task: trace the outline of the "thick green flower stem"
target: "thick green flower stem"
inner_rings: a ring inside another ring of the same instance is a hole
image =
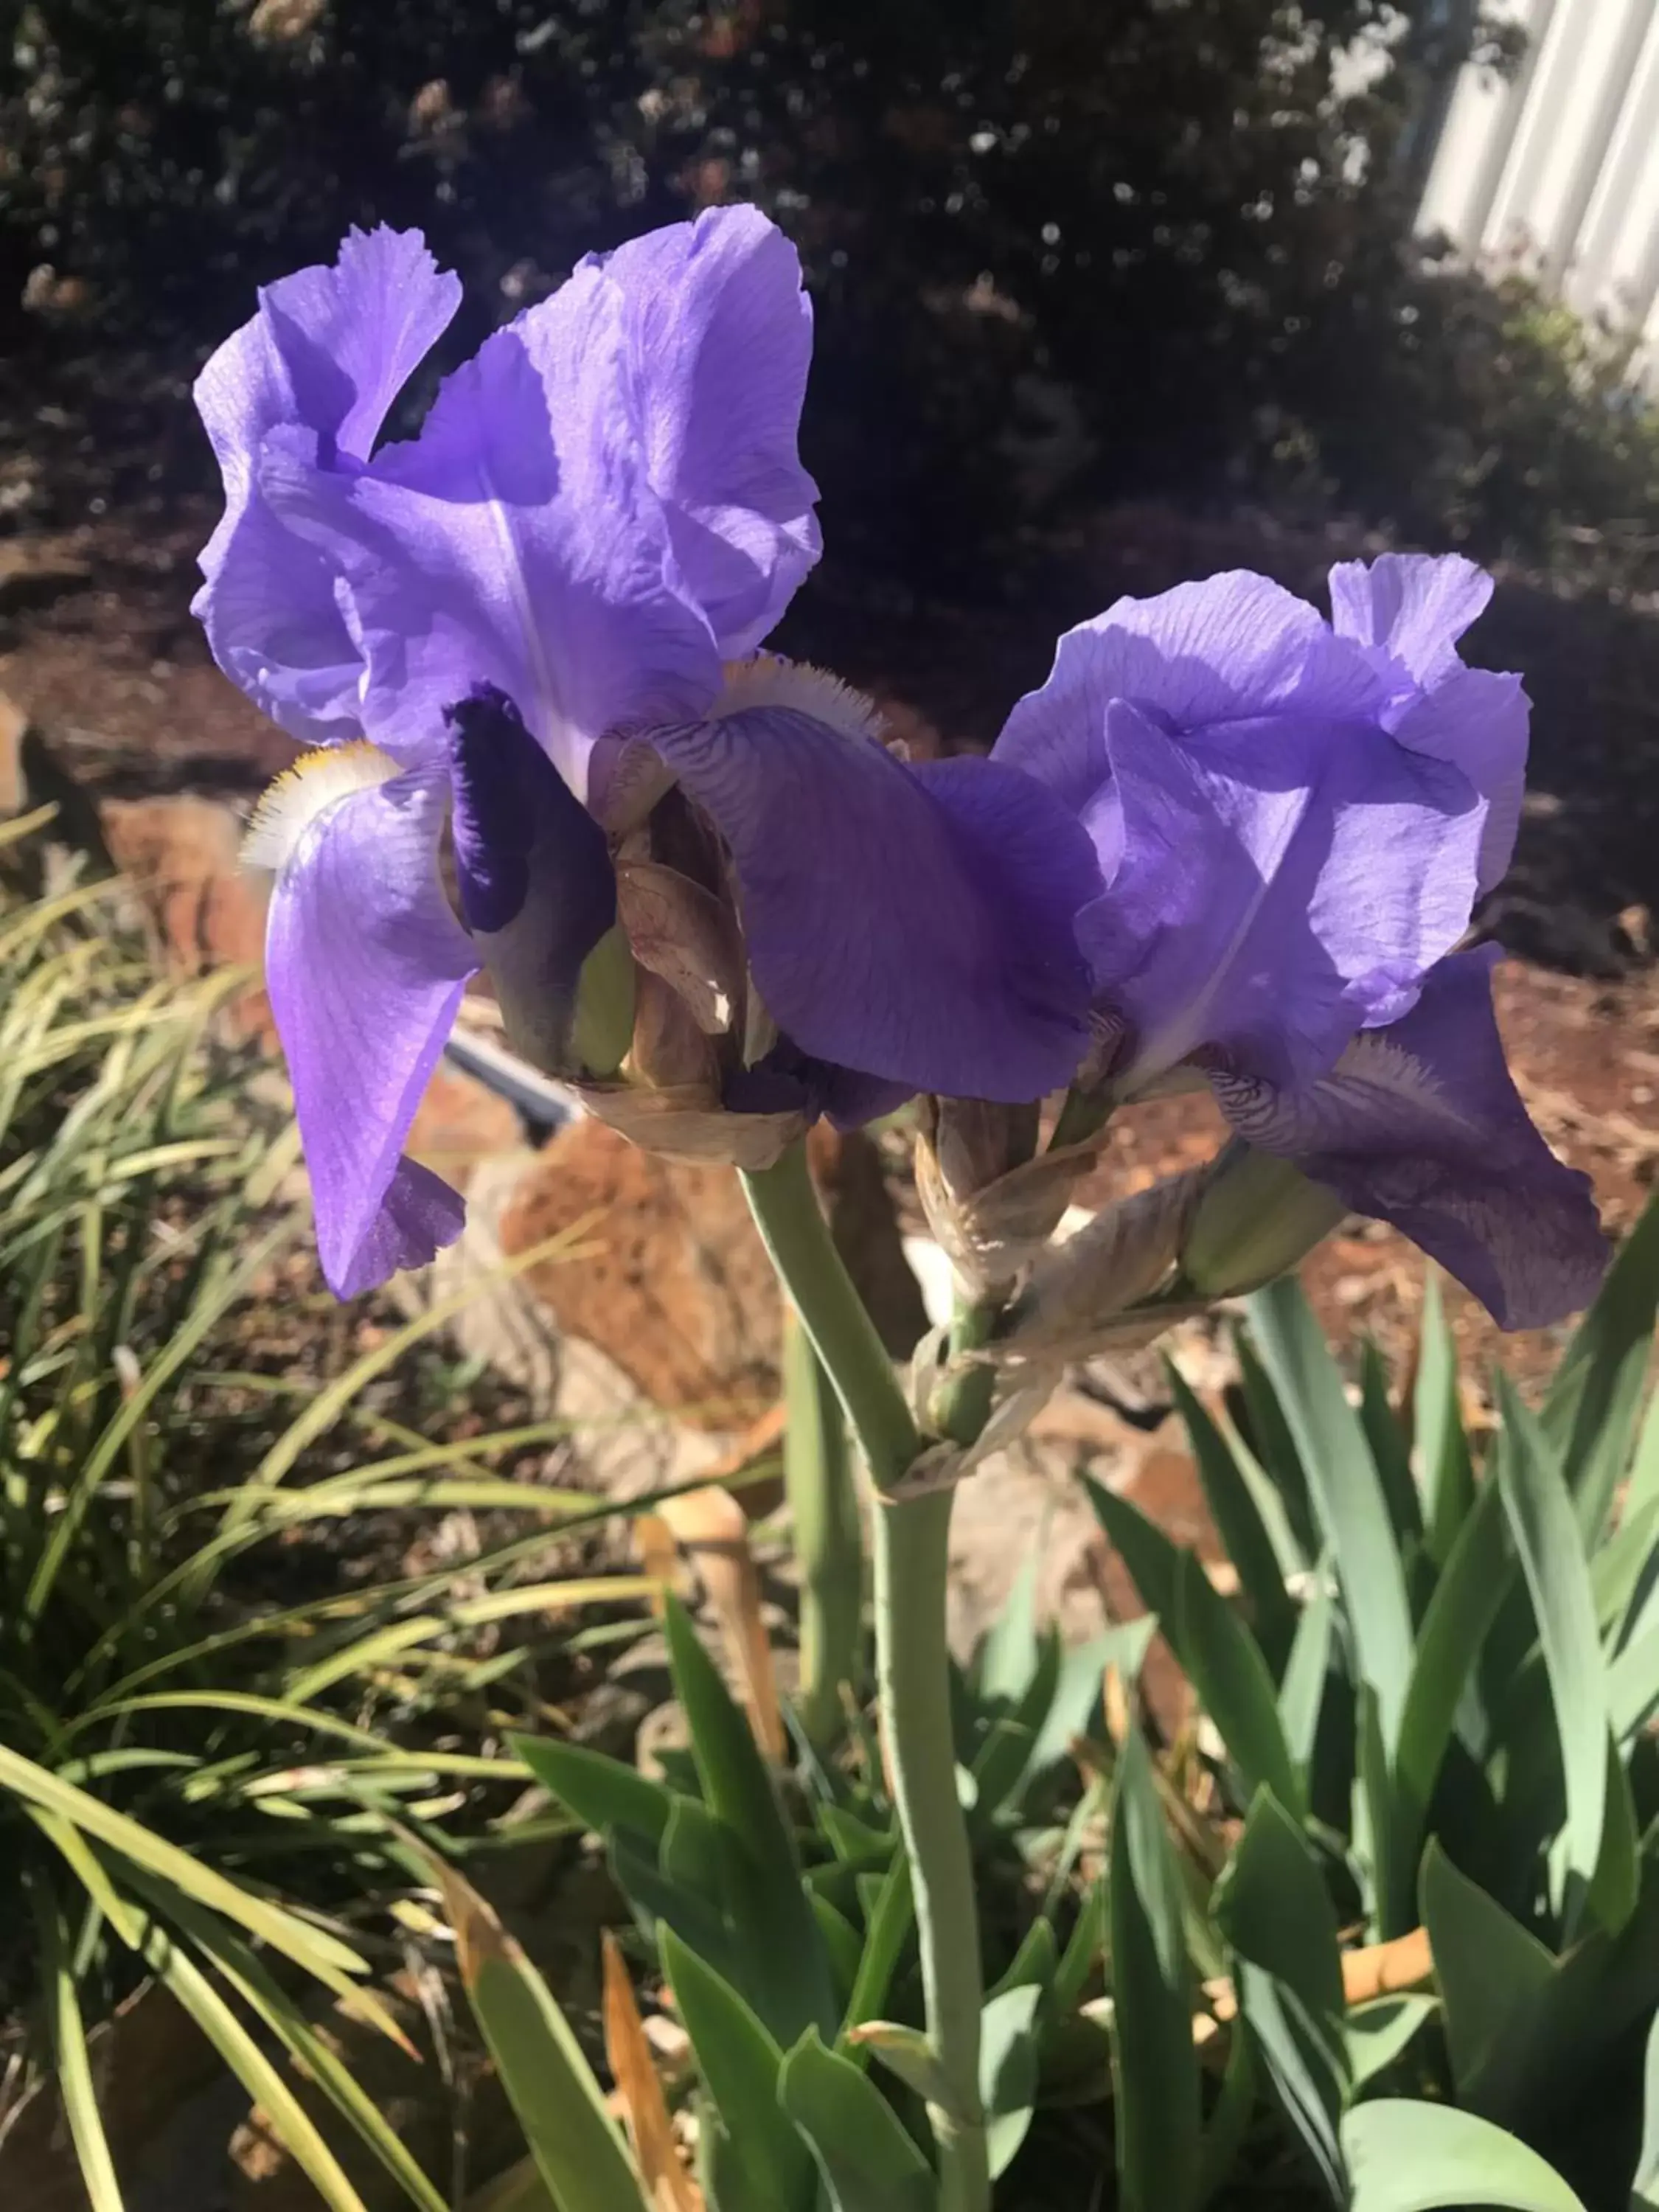
[[[978,2075],[982,1978],[971,1855],[957,1787],[945,1622],[951,1494],[948,1489],[900,1503],[878,1497],[873,1529],[878,1680],[883,1737],[910,1865],[930,2041],[941,2081],[941,2097],[929,2109],[940,2160],[940,2212],[989,2212],[990,2188]],[[918,1455],[921,1443],[887,1353],[836,1249],[815,1195],[802,1146],[796,1145],[773,1169],[744,1176],[750,1205],[776,1270],[845,1408],[878,1492],[891,1492]]]
[[[783,1359],[786,1417],[784,1474],[799,1584],[799,1686],[796,1704],[807,1738],[817,1747],[828,1749],[843,1727],[842,1684],[858,1688],[862,1680],[863,1553],[857,1501],[848,1467],[846,1415],[810,1340],[791,1308],[786,1315]]]

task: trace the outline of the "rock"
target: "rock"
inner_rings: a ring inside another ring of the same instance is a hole
[[[1149,1437],[1087,1397],[1062,1390],[1038,1430],[988,1462],[957,1490],[951,1530],[951,1646],[963,1659],[1006,1605],[1017,1577],[1033,1552],[1042,1547],[1037,1589],[1038,1620],[1055,1622],[1067,1644],[1085,1641],[1107,1624],[1136,1619],[1148,1611],[1121,1559],[1106,1540],[1075,1474],[1080,1471],[1133,1502],[1176,1543],[1195,1550],[1206,1565],[1220,1565],[1223,1554],[1180,1423],[1171,1419]],[[1188,1717],[1191,1692],[1164,1640],[1158,1636],[1150,1650],[1140,1686],[1145,1703],[1167,1739]]]
[[[108,802],[103,811],[104,831],[114,865],[130,878],[155,934],[160,955],[173,972],[194,975],[226,963],[261,966],[267,893],[264,879],[240,866],[241,817],[222,802],[187,795]],[[239,1035],[270,1039],[274,1035],[263,987],[251,984],[227,1010]]]
[[[15,857],[23,860],[27,877],[37,882],[51,876],[54,863],[50,856],[79,854],[101,872],[112,866],[95,803],[52,750],[46,738],[20,702],[0,690],[0,818],[12,818],[52,804],[57,807],[56,819]]]
[[[534,1170],[538,1156],[523,1146],[474,1166],[470,1181],[465,1224],[460,1239],[439,1253],[431,1268],[393,1278],[389,1289],[399,1304],[413,1314],[468,1291],[447,1332],[464,1359],[480,1361],[526,1395],[538,1419],[560,1412],[562,1351],[559,1330],[522,1277],[503,1278],[500,1221],[525,1177]],[[619,1376],[616,1410],[623,1410],[635,1400],[631,1387]]]
[[[412,2056],[340,2004],[307,2002],[313,2025],[429,2175],[445,2178],[450,2170],[455,2128],[465,2120],[472,2175],[483,2179],[501,2169],[520,2148],[523,2139],[495,2072],[465,2035],[441,2055],[434,2042],[431,2021],[447,1998],[434,1969],[397,1971],[375,1990],[415,2049]],[[319,2202],[315,2187],[283,2148],[262,2107],[249,2112],[244,2094],[241,2122],[231,2139],[232,2173],[222,2200],[224,2212],[314,2212]],[[405,2212],[409,2197],[350,2129],[342,2125],[330,2101],[296,2062],[279,2054],[277,2059],[289,2086],[324,2133],[367,2212]],[[424,2002],[417,1972],[428,1978]],[[446,2061],[461,2077],[448,2079]]]
[[[1024,1442],[991,1458],[957,1487],[951,1528],[950,1637],[953,1650],[963,1660],[1006,1607],[1018,1578],[1034,1553],[1039,1553],[1037,1610],[1039,1621],[1056,1623],[1067,1644],[1086,1640],[1105,1624],[1097,1575],[1097,1525],[1085,1494],[1073,1478],[1075,1455],[1048,1445]],[[1090,1472],[1110,1483],[1119,1452],[1091,1454]]]
[[[146,1983],[88,2037],[100,2107],[131,2212],[218,2212],[228,2166],[222,2149],[246,2097],[220,2065],[212,2047],[169,1990]],[[44,2081],[9,2115],[0,2142],[0,2203],[36,2212],[86,2212],[87,2202],[60,2098],[53,2082]]]
[[[524,1279],[563,1336],[581,1340],[605,1355],[651,1405],[704,1431],[739,1429],[766,1409],[779,1390],[781,1297],[735,1176],[728,1169],[674,1164],[638,1149],[595,1120],[582,1120],[556,1133],[522,1179],[501,1218],[501,1247],[511,1257],[584,1220],[594,1250],[577,1265],[550,1261],[532,1266]]]
[[[404,1150],[458,1189],[467,1190],[482,1164],[522,1149],[523,1130],[514,1106],[483,1083],[447,1062],[441,1062],[433,1073],[405,1141]]]

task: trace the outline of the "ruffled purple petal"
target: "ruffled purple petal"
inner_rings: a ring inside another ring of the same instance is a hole
[[[458,278],[438,270],[419,235],[383,229],[349,234],[335,266],[307,268],[260,293],[258,313],[211,356],[198,380],[195,397],[225,482],[226,512],[200,557],[205,582],[194,604],[220,665],[258,705],[298,737],[332,737],[354,720],[360,661],[325,550],[297,542],[267,510],[258,487],[258,459],[266,436],[284,427],[302,427],[314,440],[325,460],[364,461],[398,391],[450,320],[461,295]]]
[[[1518,676],[1464,667],[1455,642],[1486,608],[1493,589],[1490,576],[1462,556],[1385,556],[1370,564],[1345,563],[1332,568],[1330,580],[1334,628],[1367,649],[1395,692],[1384,720],[1401,745],[1455,765],[1469,777],[1486,805],[1477,888],[1482,896],[1494,887],[1508,869],[1519,826],[1528,739],[1528,702]]]
[[[401,1146],[478,959],[471,941],[449,909],[438,874],[438,845],[448,799],[446,779],[435,774],[408,774],[337,802],[307,827],[274,885],[267,928],[266,969],[270,999],[288,1060],[313,1191],[319,1256],[328,1284],[341,1297],[356,1295],[403,1267],[423,1264],[460,1232],[462,1200],[428,1170],[401,1158]]]
[[[1203,1048],[1261,1080],[1292,1085],[1324,1071],[1358,1028],[1393,1020],[1407,1009],[1420,977],[1463,933],[1475,895],[1483,812],[1462,770],[1396,740],[1375,718],[1386,695],[1350,645],[1334,660],[1318,617],[1260,580],[1226,578],[1134,608],[1137,629],[1123,631],[1121,610],[1063,638],[1049,685],[1017,707],[994,758],[1025,766],[1067,801],[1093,842],[1107,889],[1078,918],[1099,1004],[1130,1025],[1132,1057],[1120,1078],[1142,1083]],[[1147,608],[1163,609],[1160,650],[1185,637],[1189,650],[1157,659],[1142,622]],[[1244,697],[1279,702],[1273,711],[1239,712]],[[1216,665],[1224,646],[1239,655],[1232,674]],[[1151,687],[1145,698],[1120,688],[1137,682]]]
[[[1416,1006],[1402,1021],[1355,1039],[1330,1074],[1296,1091],[1220,1078],[1214,1086],[1229,1121],[1251,1145],[1291,1159],[1306,1176],[1333,1188],[1350,1208],[1390,1221],[1464,1284],[1507,1329],[1547,1325],[1585,1305],[1594,1295],[1609,1257],[1587,1177],[1558,1162],[1532,1124],[1508,1072],[1492,1009],[1490,975],[1498,951],[1485,947],[1443,960],[1426,979]]]
[[[1329,574],[1334,634],[1365,647],[1380,648],[1401,664],[1419,687],[1431,689],[1462,667],[1455,642],[1486,608],[1494,588],[1490,575],[1461,556],[1384,555],[1370,563],[1357,562],[1335,564]]]
[[[1484,896],[1503,879],[1512,857],[1521,820],[1528,742],[1529,704],[1519,676],[1461,667],[1412,704],[1394,728],[1396,743],[1419,754],[1452,764],[1471,781],[1485,805],[1477,873],[1477,892]]]
[[[1097,764],[1106,708],[1115,700],[1129,700],[1158,726],[1172,733],[1281,714],[1312,714],[1327,721],[1360,720],[1381,708],[1387,690],[1363,652],[1334,635],[1314,609],[1265,577],[1236,570],[1181,586],[1150,599],[1121,599],[1104,614],[1061,635],[1048,682],[1018,702],[995,747],[996,758],[1038,776],[1080,807],[1098,787],[1090,763]]]
[[[711,208],[694,222],[659,228],[584,265],[599,267],[623,296],[628,359],[638,392],[648,478],[666,507],[673,547],[689,593],[707,617],[724,659],[749,655],[769,632],[820,552],[814,483],[799,465],[796,442],[811,350],[811,314],[794,246],[753,207]]]
[[[365,669],[361,720],[367,733],[401,757],[419,757],[441,728],[445,710],[485,683],[509,696],[577,796],[586,796],[587,759],[596,738],[612,727],[699,714],[719,686],[718,656],[706,623],[680,589],[665,513],[646,474],[619,289],[592,267],[578,271],[554,296],[489,340],[476,359],[447,380],[417,441],[386,447],[367,468],[350,474],[327,467],[316,443],[290,434],[268,441],[259,480],[273,509],[342,570]]]
[[[718,825],[733,855],[751,967],[767,1009],[804,1054],[911,1089],[1015,1102],[1034,1098],[1068,1082],[1084,1050],[1089,981],[1074,939],[1075,913],[1099,888],[1092,850],[1075,819],[1032,779],[981,760],[906,767],[872,739],[836,728],[793,707],[756,706],[652,738],[684,787]]]

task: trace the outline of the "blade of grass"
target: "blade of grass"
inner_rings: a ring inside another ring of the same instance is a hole
[[[1112,1984],[1115,2000],[1112,2040],[1117,2170],[1122,2212],[1187,2212],[1196,2202],[1200,2177],[1200,2080],[1192,2032],[1192,1994],[1181,1881],[1153,1780],[1150,1756],[1133,1722],[1120,1749],[1113,1814],[1109,1904]]]
[[[112,1807],[73,1786],[5,1746],[0,1744],[0,1786],[26,1802],[53,1813],[210,1910],[220,1912],[281,1953],[359,2008],[369,2008],[377,2024],[389,2025],[370,1996],[349,1978],[368,1972],[363,1960],[338,1940],[256,1897]]]
[[[1659,1198],[1650,1198],[1637,1224],[1620,1248],[1594,1303],[1580,1323],[1555,1375],[1540,1417],[1542,1430],[1559,1457],[1587,1551],[1599,1540],[1622,1475],[1626,1472],[1659,1307]]]
[[[1225,1437],[1172,1360],[1165,1360],[1165,1370],[1176,1408],[1186,1429],[1205,1496],[1227,1555],[1237,1570],[1256,1637],[1277,1683],[1282,1677],[1298,1624],[1297,1608],[1287,1590],[1279,1558],[1249,1482]]]
[[[1384,1742],[1392,1751],[1410,1670],[1413,1638],[1402,1562],[1382,1485],[1359,1419],[1347,1401],[1340,1373],[1295,1279],[1286,1278],[1253,1295],[1248,1304],[1251,1324],[1277,1391],[1331,1548],[1363,1674],[1376,1694]]]
[[[89,2051],[70,1956],[70,1934],[58,1903],[39,1882],[33,1900],[42,1956],[42,1990],[59,2090],[77,2161],[92,2212],[124,2212],[124,2201],[98,2103]]]
[[[653,2212],[623,2138],[610,2118],[602,2093],[562,2011],[539,1974],[484,1901],[454,1870],[434,1861],[433,1867],[455,1936],[461,1979],[557,2212]]]
[[[449,2212],[447,2201],[408,2150],[398,2131],[357,2081],[348,2064],[247,1944],[185,1900],[168,1898],[155,1886],[141,1879],[133,1887],[159,1906],[164,1906],[255,2017],[281,2041],[421,2212]]]
[[[227,1510],[231,1525],[257,1510],[260,1492],[281,1485],[307,1448],[328,1431],[366,1385],[414,1346],[454,1318],[486,1288],[499,1287],[533,1267],[545,1263],[571,1263],[590,1256],[601,1248],[584,1242],[603,1217],[597,1210],[563,1230],[493,1267],[394,1331],[353,1363],[312,1400],[265,1454],[246,1482],[243,1496]]]
[[[1462,1417],[1456,1347],[1445,1316],[1439,1272],[1431,1264],[1426,1270],[1413,1401],[1415,1458],[1424,1499],[1426,1550],[1437,1566],[1443,1566],[1457,1532],[1474,1502],[1473,1465]]]
[[[1495,1378],[1503,1419],[1497,1458],[1497,1479],[1536,1619],[1556,1717],[1567,1802],[1562,1863],[1566,1889],[1561,1905],[1570,1930],[1576,1929],[1589,1902],[1607,1828],[1607,1759],[1610,1725],[1607,1686],[1583,1539],[1559,1455],[1502,1371]],[[1625,1894],[1601,1897],[1602,1909],[1615,1915],[1615,1931],[1635,1905],[1633,1874]]]
[[[52,1530],[24,1596],[23,1610],[27,1617],[38,1620],[73,1545],[82,1516],[138,1423],[146,1416],[161,1389],[193,1354],[213,1326],[228,1311],[275,1254],[294,1235],[294,1224],[284,1220],[259,1242],[239,1266],[230,1268],[194,1304],[187,1318],[111,1419],[82,1468]]]
[[[641,2178],[654,2212],[702,2212],[702,2197],[680,2159],[665,2100],[635,1997],[626,1963],[612,1933],[603,1932],[603,2023],[606,2059],[617,2085]]]

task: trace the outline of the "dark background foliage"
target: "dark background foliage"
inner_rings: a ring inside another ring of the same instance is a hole
[[[754,198],[799,239],[818,308],[817,362],[807,434],[832,544],[864,567],[961,594],[995,588],[1032,534],[1077,505],[1152,495],[1215,508],[1261,501],[1310,520],[1344,512],[1413,537],[1545,561],[1594,537],[1639,567],[1655,517],[1659,448],[1649,420],[1620,398],[1615,350],[1510,291],[1437,270],[1408,237],[1435,87],[1483,35],[1466,6],[1330,0],[745,0],[714,10],[667,0],[33,0],[12,9],[0,59],[0,308],[9,429],[64,457],[27,495],[33,505],[130,493],[131,478],[185,489],[204,480],[206,456],[179,391],[210,346],[248,311],[254,285],[331,252],[349,222],[418,225],[468,285],[452,354],[556,284],[580,254],[715,198]],[[1401,25],[1394,66],[1367,87],[1332,64],[1384,12]]]

